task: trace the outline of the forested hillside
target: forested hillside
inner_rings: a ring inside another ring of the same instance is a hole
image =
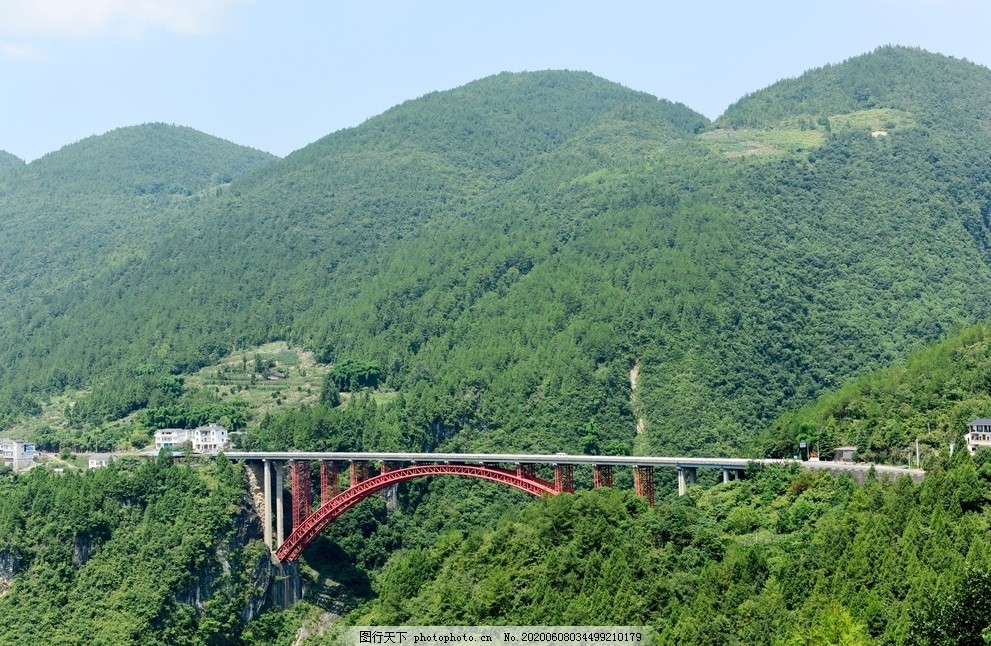
[[[240,644],[245,624],[266,602],[269,557],[260,538],[261,528],[247,504],[243,472],[225,459],[193,469],[162,458],[151,462],[118,461],[105,468],[80,474],[56,474],[41,468],[15,478],[5,474],[0,482],[0,643],[123,644],[165,643],[180,644]]]
[[[991,313],[987,257],[988,135],[979,99],[991,85],[988,70],[914,49],[887,48],[777,85],[740,100],[717,125],[747,125],[728,134],[689,110],[580,73],[505,74],[409,102],[350,130],[335,133],[280,162],[174,126],[143,126],[85,140],[23,167],[5,180],[0,205],[4,230],[3,416],[8,422],[64,388],[93,387],[92,424],[145,406],[167,375],[196,368],[236,348],[281,338],[315,349],[326,362],[372,362],[432,432],[416,441],[426,449],[457,436],[465,446],[578,450],[579,435],[599,450],[739,452],[776,413],[866,370],[887,364],[960,323],[974,322]],[[733,115],[766,114],[763,122]]]
[[[15,156],[0,149],[0,173],[6,173],[24,166],[24,162]]]
[[[409,102],[212,191],[195,191],[233,178],[262,158],[218,170],[205,163],[188,164],[172,179],[85,165],[106,144],[125,162],[133,149],[154,151],[162,165],[175,157],[155,140],[159,129],[123,131],[78,144],[31,164],[11,181],[0,208],[11,242],[3,279],[11,297],[1,348],[3,418],[9,421],[65,387],[93,387],[88,424],[144,407],[167,374],[192,370],[236,349],[278,339],[314,349],[323,361],[375,364],[383,386],[401,392],[396,419],[416,420],[420,433],[393,424],[390,443],[429,449],[447,441],[470,448],[740,453],[777,414],[870,369],[885,366],[953,328],[991,315],[991,272],[986,251],[991,184],[986,160],[991,147],[983,98],[991,89],[991,72],[975,65],[917,50],[890,47],[786,81],[744,98],[714,125],[693,111],[578,72],[504,74]],[[53,239],[40,233],[95,199],[89,188],[112,176],[98,219],[79,219]],[[38,217],[14,217],[27,203]],[[127,147],[139,131],[148,145]],[[39,206],[55,195],[58,209]]]
[[[113,341],[89,335],[85,321],[74,317],[73,311],[91,298],[90,285],[102,275],[128,275],[128,282],[137,279],[130,272],[161,240],[175,232],[178,205],[199,200],[205,189],[222,185],[252,169],[274,161],[275,157],[181,127],[151,124],[121,129],[75,143],[29,164],[10,164],[10,173],[0,173],[0,293],[0,381],[0,425],[7,425],[18,412],[37,411],[37,396],[92,383],[106,364],[94,359],[111,350]],[[130,311],[128,322],[104,319],[98,327],[120,330],[146,314],[146,310]],[[100,298],[120,298],[118,292]]]
[[[919,440],[921,457],[926,458],[934,451],[945,450],[952,444],[959,448],[965,446],[962,437],[972,419],[988,416],[991,411],[991,325],[984,323],[957,332],[945,341],[913,353],[904,363],[866,375],[798,410],[784,413],[763,434],[763,445],[769,453],[788,454],[798,438],[830,448],[845,444],[855,444],[862,459],[905,464],[908,457],[915,458],[914,441]]]
[[[763,645],[980,644],[990,635],[991,552],[987,541],[987,504],[991,490],[991,465],[983,454],[976,465],[964,451],[934,466],[922,485],[905,478],[885,485],[870,478],[863,486],[822,473],[772,469],[748,474],[748,479],[690,491],[688,496],[650,508],[628,491],[593,491],[543,500],[500,520],[494,527],[444,534],[433,547],[400,551],[375,578],[376,599],[347,618],[351,625],[646,625],[657,626],[661,644]]]

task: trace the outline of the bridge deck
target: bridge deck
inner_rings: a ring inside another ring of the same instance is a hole
[[[864,472],[873,467],[878,474],[907,474],[917,479],[924,476],[924,470],[897,466],[856,463],[778,459],[718,458],[638,456],[601,456],[558,454],[549,455],[529,454],[492,454],[361,452],[225,452],[226,456],[233,460],[266,460],[283,461],[292,460],[315,461],[321,460],[344,461],[378,461],[424,463],[504,464],[558,464],[612,466],[642,466],[688,468],[705,468],[739,470],[745,469],[749,464],[771,465],[775,464],[784,465],[794,464],[806,469],[824,469],[834,471]]]

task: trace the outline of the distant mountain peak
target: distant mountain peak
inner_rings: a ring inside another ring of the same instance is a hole
[[[991,93],[991,70],[968,61],[909,47],[887,45],[837,64],[827,65],[809,71],[796,78],[786,79],[744,97],[730,107],[714,123],[717,127],[752,128],[769,127],[785,119],[803,116],[818,118],[878,108],[901,110],[937,122],[951,121],[956,128],[963,124],[955,121],[988,118],[987,96]]]
[[[46,155],[28,165],[41,177],[54,175],[69,188],[74,185],[82,192],[94,190],[115,193],[147,193],[151,192],[190,193],[212,184],[227,183],[253,169],[277,159],[274,155],[238,145],[187,127],[158,123],[151,123],[114,129],[104,134],[91,136]]]
[[[704,116],[682,105],[633,90],[589,73],[563,70],[546,70],[530,72],[501,72],[449,90],[433,92],[405,102],[369,119],[358,127],[333,133],[289,156],[290,164],[313,164],[357,147],[369,154],[379,151],[402,151],[439,158],[460,168],[475,168],[492,177],[503,179],[517,175],[537,157],[561,148],[583,131],[625,107],[640,106],[654,111],[670,124],[674,131],[689,135],[709,123]]]
[[[23,160],[12,154],[2,150],[0,150],[0,170],[5,170],[9,168],[16,168],[23,167],[25,163]]]

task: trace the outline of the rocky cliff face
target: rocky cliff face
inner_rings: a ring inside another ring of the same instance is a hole
[[[0,551],[0,597],[6,595],[10,590],[14,576],[19,571],[19,564],[18,559],[15,553],[8,550]]]
[[[227,539],[217,543],[215,557],[205,562],[192,578],[190,584],[175,598],[178,602],[191,605],[201,612],[206,608],[206,602],[219,596],[243,599],[240,615],[242,621],[248,623],[269,608],[288,608],[304,597],[304,588],[298,564],[294,562],[275,563],[270,552],[264,545],[262,523],[250,493],[246,492],[233,524],[235,529]]]

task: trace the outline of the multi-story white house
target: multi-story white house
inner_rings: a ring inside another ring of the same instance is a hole
[[[191,439],[194,452],[207,453],[213,453],[221,451],[226,445],[228,441],[228,432],[226,428],[218,424],[212,423],[206,426],[199,427],[193,430]]]
[[[987,418],[980,418],[972,420],[968,424],[968,433],[964,434],[970,454],[974,454],[979,447],[984,446],[991,447],[991,419]]]
[[[186,429],[160,429],[155,432],[155,447],[158,451],[164,448],[172,448],[180,445],[190,440],[190,431]]]
[[[202,453],[214,453],[223,450],[227,445],[229,438],[228,429],[218,424],[212,423],[192,430],[182,429],[161,429],[155,432],[155,446],[157,450],[176,447],[186,442],[190,442],[193,452]]]
[[[26,469],[34,462],[36,454],[34,444],[21,441],[6,439],[0,439],[0,454],[5,464],[10,466],[14,471],[18,471]]]

